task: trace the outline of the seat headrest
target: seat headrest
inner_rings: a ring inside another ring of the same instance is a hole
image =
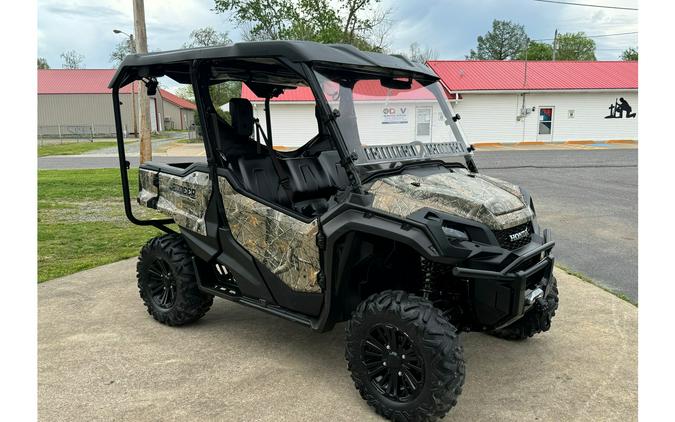
[[[240,98],[232,98],[229,102],[229,110],[232,120],[232,126],[238,135],[244,137],[249,137],[252,135],[254,127],[254,121],[252,104],[248,99]]]

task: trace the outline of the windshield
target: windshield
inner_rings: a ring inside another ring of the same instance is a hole
[[[370,78],[348,79],[341,75],[332,78],[320,71],[315,71],[323,94],[335,116],[350,153],[355,153],[357,165],[390,168],[408,161],[439,159],[457,161],[457,157],[464,157],[468,152],[463,141],[457,139],[459,129],[452,119],[447,96],[438,82],[422,81],[411,79],[380,79]]]

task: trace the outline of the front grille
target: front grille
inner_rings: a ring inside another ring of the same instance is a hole
[[[495,230],[494,233],[501,247],[510,250],[514,250],[524,246],[531,242],[531,235],[533,231],[532,225],[530,222],[503,230]],[[519,233],[527,229],[527,235],[515,240],[511,240],[511,235]]]

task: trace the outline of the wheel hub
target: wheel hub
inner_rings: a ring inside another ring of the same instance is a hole
[[[169,309],[174,305],[176,298],[176,281],[167,262],[161,259],[157,259],[149,266],[148,273],[147,289],[151,299],[155,305],[163,309]]]
[[[384,357],[384,362],[386,362],[386,366],[393,370],[397,370],[401,368],[401,359],[397,352],[392,351],[388,355]]]
[[[422,388],[424,381],[424,362],[416,346],[411,339],[405,332],[390,324],[377,324],[371,328],[362,346],[362,362],[366,369],[371,383],[379,393],[391,400],[402,402],[410,401],[418,395]]]

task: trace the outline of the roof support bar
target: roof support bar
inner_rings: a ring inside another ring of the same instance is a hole
[[[165,225],[174,223],[174,219],[159,219],[141,220],[135,217],[131,205],[131,199],[129,187],[128,170],[130,165],[126,158],[125,152],[124,137],[121,119],[121,115],[119,95],[119,86],[114,86],[112,90],[114,117],[116,129],[119,163],[121,179],[125,213],[128,219],[134,224],[142,226],[152,225],[167,233],[176,233]]]

